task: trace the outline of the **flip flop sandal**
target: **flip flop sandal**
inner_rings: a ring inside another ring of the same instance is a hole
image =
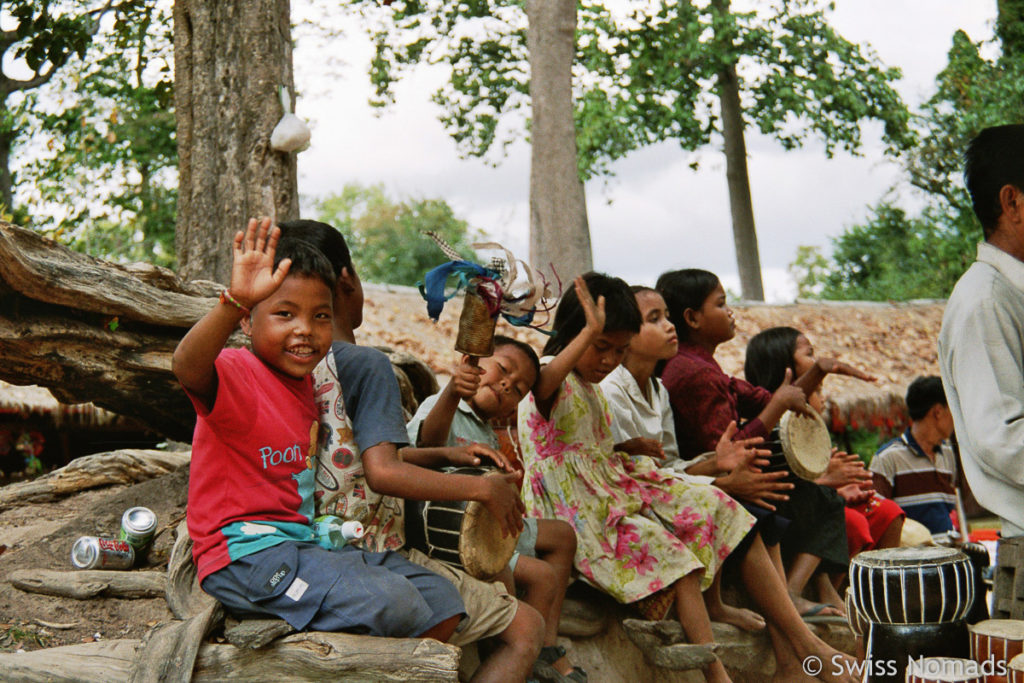
[[[579,666],[574,666],[571,672],[564,674],[557,671],[553,666],[554,662],[565,656],[566,652],[564,647],[557,645],[553,646],[543,646],[534,665],[533,674],[541,680],[550,683],[588,683],[587,672]]]

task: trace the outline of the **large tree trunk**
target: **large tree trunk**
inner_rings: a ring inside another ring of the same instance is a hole
[[[758,246],[751,199],[738,78],[735,65],[731,64],[719,73],[718,84],[722,121],[727,180],[733,226],[733,235],[742,296],[746,300],[763,301],[764,297]],[[724,17],[729,11],[729,0],[712,0],[712,5]],[[717,37],[722,42],[731,42],[731,38]]]
[[[282,86],[294,93],[289,0],[226,0],[218,3],[201,0],[176,0],[174,5],[175,107],[179,161],[179,187],[176,246],[180,274],[186,279],[205,278],[227,283],[231,265],[231,239],[250,217],[266,215],[282,221],[299,217],[295,155],[271,150],[269,136],[283,114],[277,90]]]
[[[572,66],[575,54],[576,7],[574,0],[527,0],[529,61],[531,70],[530,91],[532,103],[530,205],[530,263],[548,278],[552,278],[551,263],[564,285],[577,275],[592,269],[592,256],[583,185],[578,174],[576,136],[572,97]]]

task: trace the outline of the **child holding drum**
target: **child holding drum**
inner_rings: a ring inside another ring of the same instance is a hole
[[[835,489],[845,501],[848,548],[851,557],[862,551],[897,546],[900,542],[904,512],[893,500],[878,495],[874,490],[871,474],[858,456],[833,449],[827,472],[816,482]],[[846,364],[830,358],[816,358],[810,340],[797,329],[785,326],[766,329],[752,337],[747,347],[744,371],[748,381],[769,391],[778,387],[788,368],[796,378],[812,371],[815,366],[823,368],[822,379],[825,373],[836,373],[865,379],[869,377]],[[807,402],[819,413],[824,412],[824,401],[821,394],[821,380],[817,386],[812,388]]]
[[[536,353],[528,344],[498,334],[493,341],[494,355],[479,358],[474,365],[467,355],[463,357],[450,381],[442,391],[424,400],[407,426],[410,441],[419,447],[456,446],[479,442],[498,450],[501,446],[490,422],[506,420],[515,415],[518,404],[531,390],[539,374],[539,363]],[[541,676],[549,666],[570,681],[587,681],[586,672],[570,664],[563,648],[557,645],[558,626],[566,589],[570,580],[576,548],[576,537],[571,525],[559,519],[540,519],[526,518],[511,563],[515,584],[523,590],[524,601],[537,609],[545,617],[545,639],[535,671]]]
[[[747,538],[750,549],[743,554],[741,569],[746,585],[776,634],[777,681],[807,680],[799,662],[812,654],[839,666],[825,667],[820,676],[827,680],[854,682],[854,677],[838,670],[854,663],[813,635],[799,616],[774,570],[759,536],[747,536],[755,520],[723,492],[712,486],[695,487],[658,468],[651,458],[634,458],[615,449],[608,406],[597,384],[617,367],[642,321],[634,295],[624,281],[592,272],[576,279],[573,289],[565,293],[555,315],[553,334],[545,348],[540,379],[519,408],[519,430],[529,482],[523,489],[528,515],[563,518],[574,526],[577,536],[576,567],[586,580],[624,603],[636,603],[648,618],[661,619],[673,607],[691,643],[712,642],[710,623],[700,592],[710,585],[723,560]],[[729,681],[724,666],[717,660],[705,671],[709,681]]]

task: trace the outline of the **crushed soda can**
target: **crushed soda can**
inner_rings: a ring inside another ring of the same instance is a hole
[[[125,540],[90,536],[83,536],[76,541],[71,550],[71,562],[77,569],[127,569],[131,568],[135,560],[134,548]]]

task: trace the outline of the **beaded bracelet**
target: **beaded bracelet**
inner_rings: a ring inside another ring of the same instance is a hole
[[[250,315],[250,309],[247,308],[234,299],[229,290],[225,288],[225,289],[221,291],[219,298],[220,303],[233,305],[245,315]]]

